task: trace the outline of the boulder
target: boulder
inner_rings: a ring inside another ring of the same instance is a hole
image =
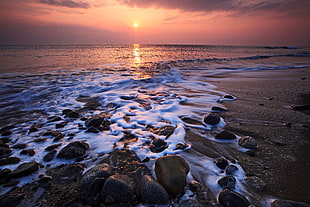
[[[217,125],[220,121],[220,116],[218,114],[214,113],[212,113],[208,114],[208,115],[204,117],[203,121],[205,124],[212,125]]]
[[[224,189],[234,190],[233,189],[235,188],[236,180],[234,176],[230,175],[226,176],[225,176],[218,180],[218,184]]]
[[[248,187],[252,190],[256,192],[262,192],[265,188],[266,185],[263,180],[262,180],[256,176],[248,176],[250,177],[245,177],[244,179]]]
[[[105,181],[100,196],[101,200],[107,202],[107,198],[109,198],[109,203],[111,203],[111,200],[116,203],[128,203],[135,200],[135,191],[133,179],[126,175],[116,174],[111,176]]]
[[[79,187],[83,189],[87,189],[88,187],[95,179],[100,177],[107,178],[112,175],[112,172],[109,164],[107,163],[102,163],[90,169],[84,174],[82,179],[81,180],[79,184]]]
[[[305,203],[298,202],[289,200],[285,200],[280,199],[276,200],[275,200],[271,202],[271,207],[310,207],[310,205]]]
[[[241,137],[238,141],[238,144],[243,147],[246,148],[254,150],[258,149],[258,146],[255,139],[253,137],[247,136],[243,136],[245,137]]]
[[[155,171],[158,182],[167,190],[167,192],[173,195],[177,195],[183,191],[185,186],[186,186],[186,178],[187,174],[189,171],[189,166],[187,162],[181,157],[176,155],[169,155],[161,157],[155,161]]]
[[[236,136],[230,132],[226,131],[223,131],[221,132],[214,137],[217,139],[225,139],[229,140],[236,139]]]
[[[7,176],[10,178],[17,178],[29,175],[35,172],[39,169],[39,163],[38,163],[34,161],[30,162],[24,163],[20,165]]]
[[[248,207],[250,204],[250,202],[242,195],[236,192],[226,189],[225,189],[221,191],[218,198],[219,203],[224,207]]]
[[[140,180],[140,181],[137,185],[137,194],[139,197],[141,202],[149,204],[157,204],[162,205],[167,204],[169,200],[169,196],[166,190],[156,181],[151,177],[147,175],[144,175]]]
[[[58,158],[62,158],[69,159],[76,158],[81,156],[84,155],[89,147],[89,145],[88,144],[81,141],[75,141],[68,144],[68,145],[61,149],[57,156]]]

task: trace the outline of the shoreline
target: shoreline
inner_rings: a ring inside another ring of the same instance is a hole
[[[310,120],[309,111],[297,111],[292,109],[291,106],[310,104],[310,68],[304,68],[300,69],[294,69],[239,72],[225,74],[216,76],[215,78],[208,82],[216,86],[218,90],[223,91],[237,97],[237,100],[230,102],[224,102],[223,105],[228,108],[228,111],[221,114],[227,124],[225,129],[237,134],[254,136],[260,148],[253,157],[241,152],[234,150],[229,150],[230,154],[235,157],[244,169],[247,174],[253,174],[263,179],[266,184],[266,189],[260,196],[269,196],[282,199],[294,200],[301,202],[310,203],[310,198],[306,195],[310,195],[310,151],[309,153],[310,141],[306,134],[310,134]]]

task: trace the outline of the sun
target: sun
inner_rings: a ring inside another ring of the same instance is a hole
[[[139,26],[139,24],[138,23],[134,23],[133,26],[134,28],[138,28]]]

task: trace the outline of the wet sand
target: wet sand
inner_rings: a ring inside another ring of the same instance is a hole
[[[266,184],[266,190],[258,195],[262,197],[270,196],[276,198],[293,200],[308,203],[310,203],[310,153],[309,149],[310,145],[310,115],[309,111],[297,111],[292,109],[291,106],[310,104],[310,68],[305,68],[301,69],[294,69],[271,71],[238,72],[223,75],[219,75],[209,83],[216,85],[218,90],[226,92],[237,97],[236,101],[228,101],[223,103],[229,110],[221,114],[227,124],[225,129],[238,135],[249,135],[254,137],[258,143],[259,149],[254,156],[228,148],[225,148],[243,167],[246,173],[250,175],[255,175],[261,178]],[[201,152],[206,153],[206,148],[198,142],[208,145],[208,142],[200,137],[191,135],[186,137],[193,143],[193,148]]]

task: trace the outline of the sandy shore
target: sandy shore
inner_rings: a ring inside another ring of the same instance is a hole
[[[259,149],[255,156],[250,156],[244,153],[233,150],[229,152],[238,160],[248,174],[254,174],[263,179],[267,185],[266,191],[260,196],[273,196],[277,198],[293,200],[303,202],[310,203],[310,153],[309,149],[310,145],[310,116],[309,111],[300,111],[292,110],[291,106],[310,104],[310,68],[305,68],[301,69],[297,69],[270,71],[261,71],[232,73],[218,76],[211,84],[217,86],[219,90],[224,91],[237,97],[237,101],[227,102],[223,104],[230,110],[222,114],[227,123],[226,130],[242,135],[250,135],[256,138],[259,145]]]

